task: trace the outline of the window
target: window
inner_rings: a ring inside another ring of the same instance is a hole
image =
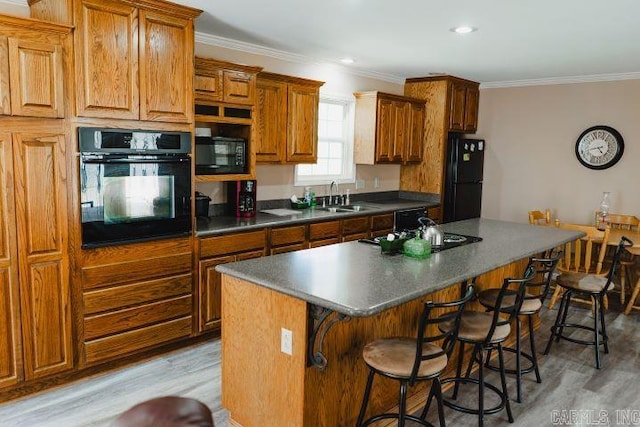
[[[294,185],[298,186],[326,184],[332,181],[343,183],[355,182],[355,167],[353,161],[353,142],[354,102],[353,97],[321,95],[319,105],[318,130],[318,155],[316,164],[301,164],[296,166]]]

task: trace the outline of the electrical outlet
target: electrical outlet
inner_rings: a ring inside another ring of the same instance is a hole
[[[365,180],[361,179],[357,179],[355,183],[355,188],[357,189],[361,189],[365,188]]]
[[[374,188],[379,188],[380,186],[380,181],[379,177],[375,176],[377,177],[374,177]]]
[[[290,355],[292,355],[292,331],[284,328],[281,328],[281,352]]]

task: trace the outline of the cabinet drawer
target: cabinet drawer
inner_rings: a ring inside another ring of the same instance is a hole
[[[200,259],[221,255],[225,255],[240,252],[245,252],[264,249],[266,245],[266,234],[264,228],[263,230],[251,232],[212,237],[205,237],[201,238],[199,243],[200,249],[199,255]]]
[[[439,223],[442,220],[441,215],[441,208],[439,205],[438,207],[434,207],[428,208],[428,217]]]
[[[191,294],[192,290],[192,277],[191,273],[181,275],[106,288],[85,292],[83,297],[84,303],[84,311],[85,315],[89,315],[97,313],[150,302],[172,297],[180,295]]]
[[[309,243],[309,247],[312,248],[329,245],[333,244],[340,243],[340,238],[338,237],[334,237],[334,238],[319,240],[312,241]]]
[[[283,246],[275,247],[270,250],[270,254],[273,255],[284,253],[297,251],[305,249],[307,249],[307,245],[304,243],[297,243],[299,244],[294,244]]]
[[[394,222],[394,218],[392,213],[389,214],[375,215],[371,217],[371,229],[373,232],[380,231],[384,231],[388,230],[393,229]]]
[[[313,223],[309,225],[309,240],[312,241],[331,238],[334,237],[338,237],[340,233],[340,221],[328,221],[330,222]]]
[[[271,247],[293,244],[298,243],[302,243],[306,241],[306,225],[301,225],[289,227],[275,228],[271,230]]]
[[[367,233],[369,230],[369,217],[364,216],[362,217],[344,219],[343,221],[342,232],[343,236],[346,235],[358,233]]]
[[[191,315],[192,301],[192,295],[186,295],[120,310],[87,317],[84,322],[85,340],[90,340],[105,336],[128,331],[134,329],[143,327],[163,321]]]
[[[342,239],[343,242],[355,241],[360,239],[364,239],[369,237],[369,233],[365,232],[361,233],[359,233],[347,235],[344,235]]]
[[[192,324],[192,317],[188,316],[138,329],[107,337],[89,341],[85,343],[86,362],[90,364],[117,357],[165,343],[181,338],[187,337],[191,334]]]

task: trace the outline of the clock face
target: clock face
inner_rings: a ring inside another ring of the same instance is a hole
[[[619,161],[622,156],[624,149],[624,142],[622,137],[619,132],[612,128],[607,126],[595,126],[584,131],[577,140],[575,149],[578,160],[585,166],[592,169],[605,169],[610,167]]]

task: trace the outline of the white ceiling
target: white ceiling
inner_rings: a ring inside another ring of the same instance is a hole
[[[336,62],[347,55],[357,61],[350,67],[378,75],[388,80],[400,81],[407,77],[425,76],[431,73],[446,73],[489,84],[523,81],[570,80],[575,77],[598,79],[640,78],[640,0],[439,0],[177,0],[173,1],[205,10],[196,22],[196,31],[210,43],[228,45],[230,40],[241,42],[235,46],[279,55],[290,54],[316,61]],[[467,35],[458,35],[448,30],[462,24],[478,27],[478,31]]]

